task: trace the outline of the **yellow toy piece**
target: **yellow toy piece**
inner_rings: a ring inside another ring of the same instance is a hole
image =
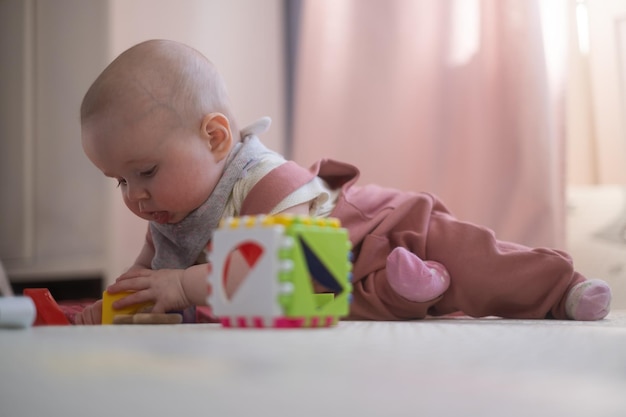
[[[249,216],[225,219],[215,232],[209,257],[213,268],[208,280],[213,290],[207,300],[213,311],[225,327],[325,327],[335,325],[341,317],[348,315],[352,289],[351,281],[351,246],[346,229],[340,227],[340,222],[334,218],[322,218],[282,214],[271,216]]]
[[[153,303],[143,303],[126,307],[121,309],[114,309],[112,306],[113,302],[119,299],[123,298],[132,293],[133,292],[124,292],[113,294],[109,294],[106,290],[103,292],[102,303],[102,324],[113,324],[115,316],[120,315],[130,315],[142,312],[152,307]]]

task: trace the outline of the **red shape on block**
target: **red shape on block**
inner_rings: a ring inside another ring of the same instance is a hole
[[[253,242],[243,242],[237,249],[239,250],[246,261],[249,267],[253,267],[256,263],[258,259],[263,253],[263,247]]]
[[[69,321],[52,296],[47,288],[31,288],[23,290],[23,295],[30,297],[36,306],[37,316],[33,326],[46,325],[70,325]]]

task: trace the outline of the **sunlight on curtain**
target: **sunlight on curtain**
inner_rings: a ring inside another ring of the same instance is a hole
[[[567,61],[568,31],[566,15],[568,11],[566,2],[552,1],[539,1],[539,5],[541,29],[543,34],[543,40],[545,52],[545,57],[550,87],[559,86],[561,89],[564,82],[565,65]],[[585,46],[581,43],[581,50]]]
[[[452,0],[451,6],[450,43],[449,47],[448,64],[452,66],[465,64],[473,58],[478,52],[480,48],[480,9],[478,0]]]
[[[575,8],[576,22],[577,36],[577,40],[578,46],[580,53],[585,55],[589,53],[589,32],[588,11],[587,7],[586,2],[581,0],[577,0]]]
[[[401,189],[432,192],[440,196],[459,218],[485,225],[495,230],[500,238],[536,246],[562,246],[564,234],[563,157],[563,55],[556,48],[566,35],[560,33],[566,15],[558,16],[555,4],[550,15],[543,14],[542,3],[563,4],[565,0],[544,1],[490,0],[313,0],[304,0],[296,82],[294,133],[294,160],[306,165],[324,156],[356,164],[362,170],[361,183],[376,183]],[[545,27],[554,33],[543,38]]]

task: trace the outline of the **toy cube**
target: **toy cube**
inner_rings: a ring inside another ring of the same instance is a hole
[[[351,256],[351,245],[346,228],[341,228],[338,219],[288,215],[284,214],[271,216],[248,216],[224,219],[214,234],[209,255],[212,268],[208,281],[212,289],[208,299],[214,314],[225,327],[327,327],[335,325],[340,318],[348,314],[352,291],[351,278],[352,269]]]
[[[133,292],[127,291],[110,295],[106,289],[103,293],[102,302],[102,317],[101,324],[106,325],[114,324],[115,317],[119,315],[132,315],[151,307],[153,304],[148,302],[130,306],[120,309],[114,309],[112,305],[115,301],[124,297],[125,297]]]

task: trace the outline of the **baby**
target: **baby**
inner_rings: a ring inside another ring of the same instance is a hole
[[[82,144],[86,155],[99,170],[117,181],[126,205],[136,215],[149,221],[145,242],[133,266],[108,287],[110,294],[131,290],[131,294],[115,302],[115,309],[151,301],[154,314],[206,305],[208,268],[202,254],[221,218],[229,216],[286,213],[338,218],[348,230],[354,251],[352,319],[408,320],[460,312],[474,317],[499,316],[504,318],[598,320],[608,315],[612,292],[603,280],[588,280],[573,269],[571,258],[560,250],[536,249],[496,239],[491,230],[456,219],[435,196],[425,193],[409,193],[370,185],[357,187],[358,169],[348,164],[324,159],[307,170],[263,146],[257,136],[270,126],[266,119],[240,131],[228,100],[225,84],[215,67],[195,49],[173,41],[153,40],[136,45],[120,55],[100,75],[86,93],[81,108]],[[75,316],[76,324],[96,324],[101,322],[100,300]]]

